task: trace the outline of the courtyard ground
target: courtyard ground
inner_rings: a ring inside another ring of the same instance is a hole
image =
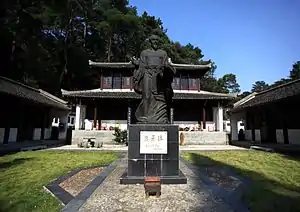
[[[143,185],[119,185],[119,178],[126,167],[126,157],[116,168],[100,185],[81,207],[79,211],[89,211],[95,209],[116,209],[122,207],[127,207],[133,211],[133,202],[138,202],[137,206],[147,206],[159,209],[168,209],[167,211],[181,207],[185,208],[189,207],[197,211],[209,209],[219,209],[223,211],[230,211],[244,208],[242,203],[252,211],[299,211],[300,205],[300,159],[274,153],[268,153],[260,151],[234,151],[205,151],[193,153],[182,153],[183,158],[191,163],[181,162],[181,168],[188,178],[188,185],[163,185],[161,198],[144,200]],[[75,152],[65,151],[35,151],[33,152],[22,152],[0,157],[0,211],[60,211],[62,207],[56,199],[44,191],[43,187],[56,178],[76,168],[108,164],[117,159],[119,154],[94,151]],[[237,189],[242,193],[242,199],[238,199]],[[219,197],[224,198],[222,202]],[[127,195],[132,192],[132,196]]]
[[[220,151],[216,152],[184,153],[183,157],[193,164],[197,165],[203,173],[207,173],[211,176],[211,172],[214,171],[220,172],[225,169],[229,169],[253,182],[249,186],[248,184],[245,191],[243,194],[243,199],[249,207],[251,211],[300,211],[300,162],[299,158],[291,157],[274,153],[269,153],[258,151]]]
[[[79,152],[47,151],[34,151],[32,152],[22,152],[1,157],[0,158],[0,211],[11,211],[15,212],[22,211],[59,211],[62,207],[56,199],[44,191],[43,186],[47,184],[53,179],[62,175],[73,169],[77,168],[102,165],[110,163],[118,157],[117,153],[94,152]]]

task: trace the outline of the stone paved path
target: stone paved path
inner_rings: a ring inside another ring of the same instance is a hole
[[[76,146],[78,145],[66,145],[58,147],[49,148],[46,150],[53,150],[72,151],[120,151],[124,152],[128,151],[128,147],[124,145],[108,145],[104,144],[102,148],[80,148]],[[186,145],[182,146],[178,146],[181,152],[188,151],[215,151],[234,150],[248,150],[250,149],[229,145]]]
[[[240,200],[238,200],[232,204],[219,197],[215,193],[229,196],[226,191],[203,182],[203,176],[199,176],[197,168],[181,162],[180,164],[182,172],[186,175],[188,182],[187,184],[179,185],[162,185],[162,193],[160,198],[153,197],[145,198],[144,188],[143,185],[119,185],[119,179],[127,166],[126,159],[125,157],[116,168],[95,191],[87,201],[82,206],[79,211],[83,212],[92,211],[107,211],[111,212],[118,211],[143,212],[162,212],[197,211],[218,211],[222,212],[233,211],[248,211],[239,205]]]

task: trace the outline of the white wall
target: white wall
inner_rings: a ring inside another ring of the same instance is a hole
[[[245,130],[245,139],[248,141],[252,141],[252,130]]]
[[[44,137],[44,139],[50,139],[51,137],[51,128],[45,128]]]
[[[61,110],[57,110],[51,109],[50,112],[50,120],[51,120],[56,117],[59,118],[59,122],[63,123],[64,124],[64,128],[61,132],[61,130],[59,130],[59,136],[58,134],[59,139],[66,139],[67,125],[68,117],[71,112],[72,111]]]
[[[76,109],[75,122],[75,129],[80,129],[84,128],[84,120],[86,116],[86,105],[82,105],[78,104],[80,105],[76,105]]]
[[[289,129],[288,132],[289,144],[296,144],[300,145],[300,129]]]
[[[105,126],[106,126],[107,129],[109,129],[109,127],[113,127],[120,126],[118,127],[122,130],[127,130],[127,120],[101,120],[101,128]]]
[[[245,112],[240,112],[238,113],[233,113],[230,118],[230,122],[231,124],[230,129],[231,127],[231,140],[236,141],[238,140],[238,132],[240,128],[238,125],[243,118],[244,121],[246,116]]]
[[[216,107],[213,107],[213,121],[215,124],[215,129],[218,131],[224,132],[222,131],[224,131],[223,124],[223,108],[220,106]]]
[[[33,140],[41,140],[41,128],[35,128],[34,131]]]
[[[5,128],[0,128],[0,143],[1,145],[4,141],[5,129]]]
[[[9,135],[8,143],[9,142],[16,142],[17,138],[18,128],[10,128]]]
[[[255,129],[255,141],[261,141],[261,134],[260,129]]]
[[[283,130],[281,129],[276,129],[276,139],[277,143],[284,143],[284,139]]]
[[[179,126],[181,128],[185,128],[187,127],[192,129],[193,127],[194,129],[198,127],[198,121],[174,121],[174,124]],[[215,122],[211,121],[206,121],[206,129],[203,129],[203,123],[201,120],[200,124],[201,126],[201,130],[206,131],[215,131]]]
[[[184,136],[184,145],[226,145],[227,143],[227,136],[226,132],[203,132],[199,131],[193,132],[189,132],[181,131],[183,132],[179,132],[179,137],[180,139],[180,134],[183,134]]]

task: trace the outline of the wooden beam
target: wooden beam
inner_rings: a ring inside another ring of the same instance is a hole
[[[206,107],[205,109],[207,101],[206,99],[203,105],[202,111],[202,115],[203,129],[206,129]]]

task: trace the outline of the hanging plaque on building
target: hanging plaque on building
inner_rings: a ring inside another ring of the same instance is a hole
[[[167,131],[141,131],[140,134],[140,154],[167,154]]]

